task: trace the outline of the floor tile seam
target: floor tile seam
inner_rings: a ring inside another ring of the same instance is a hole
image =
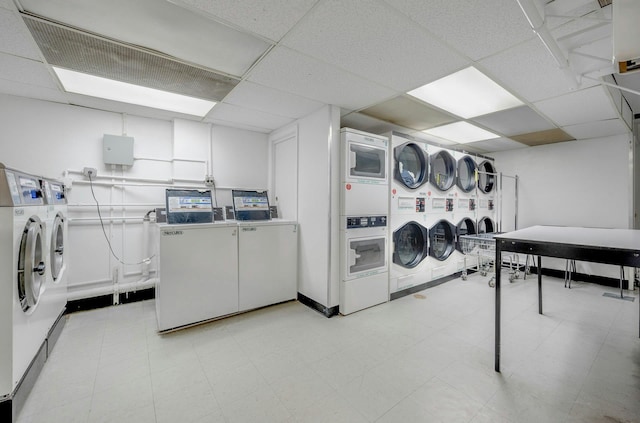
[[[202,357],[196,352],[196,356],[204,377],[205,378],[213,396],[216,402],[218,409],[226,422],[230,421],[229,420],[224,412],[221,402],[215,392],[214,387],[208,374],[204,366],[202,361]]]

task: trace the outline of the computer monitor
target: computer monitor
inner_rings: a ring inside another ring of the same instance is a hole
[[[270,220],[270,212],[268,199],[266,191],[232,190],[234,212],[236,220],[243,221],[251,220],[250,221]]]
[[[212,199],[210,190],[188,190],[166,189],[166,207],[167,223],[172,224],[199,223],[211,223],[213,220]]]

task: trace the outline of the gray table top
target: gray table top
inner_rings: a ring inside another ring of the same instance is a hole
[[[640,251],[640,230],[626,229],[593,228],[577,227],[550,226],[534,226],[501,234],[494,236],[498,240],[509,240],[525,242],[539,242],[543,243],[572,245],[597,248],[606,248],[636,251]]]

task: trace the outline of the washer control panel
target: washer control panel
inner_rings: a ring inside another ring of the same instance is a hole
[[[382,227],[387,227],[387,216],[361,216],[357,217],[346,217],[346,228],[349,229],[365,228]]]

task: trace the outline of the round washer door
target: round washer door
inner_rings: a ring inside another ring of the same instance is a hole
[[[480,234],[487,233],[491,233],[495,232],[495,227],[494,223],[492,219],[488,217],[483,217],[478,223],[478,233]]]
[[[50,243],[50,267],[52,278],[55,283],[59,282],[58,278],[63,267],[64,263],[64,218],[61,214],[57,214],[53,224],[53,228]]]
[[[394,249],[393,254],[393,262],[405,268],[414,268],[428,256],[428,244],[427,229],[418,223],[413,221],[405,224],[396,230],[393,234]]]
[[[428,180],[428,159],[426,154],[422,148],[416,143],[412,142],[408,142],[394,148],[395,165],[394,174],[394,178],[399,182],[408,188],[415,189],[425,184]]]
[[[478,187],[482,192],[486,193],[490,193],[494,189],[495,183],[495,176],[496,170],[492,163],[488,161],[483,161],[478,167],[479,172],[478,183]]]
[[[456,227],[456,249],[462,252],[463,251],[462,246],[462,241],[460,237],[464,235],[475,235],[477,232],[475,222],[469,218],[465,218],[460,221]]]
[[[447,259],[455,249],[455,239],[456,229],[451,223],[445,220],[440,220],[431,228],[429,230],[430,250],[429,248],[430,255],[438,260],[442,261]]]
[[[457,165],[457,184],[460,189],[465,192],[469,192],[473,190],[476,186],[475,175],[476,168],[476,164],[474,160],[471,156],[466,155],[459,159]]]
[[[456,162],[453,156],[445,150],[439,150],[436,154],[431,156],[431,172],[430,181],[435,187],[441,191],[446,191],[450,189],[455,182],[456,166]]]
[[[39,218],[33,215],[26,223],[21,239],[18,261],[18,294],[21,306],[24,312],[31,312],[36,307],[41,293],[44,288],[45,274],[43,226]]]

